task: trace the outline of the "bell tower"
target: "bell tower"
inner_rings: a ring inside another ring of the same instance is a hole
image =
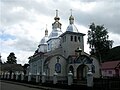
[[[74,24],[74,18],[72,14],[72,11],[71,14],[69,18],[69,24],[67,28],[66,32],[61,35],[61,45],[63,49],[63,53],[66,58],[70,55],[75,55],[75,51],[79,46],[81,48],[84,53],[84,36],[85,34],[78,32],[78,30],[76,26]]]

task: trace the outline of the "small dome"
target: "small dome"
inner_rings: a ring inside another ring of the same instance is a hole
[[[67,28],[66,32],[67,31],[74,32],[78,32],[78,30],[74,24],[70,24]]]
[[[40,44],[47,44],[48,36],[46,36],[42,38],[40,42]]]

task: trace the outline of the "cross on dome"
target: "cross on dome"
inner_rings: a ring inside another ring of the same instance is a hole
[[[72,9],[70,9],[71,13],[72,16]]]
[[[56,10],[56,17],[58,17],[58,10]]]

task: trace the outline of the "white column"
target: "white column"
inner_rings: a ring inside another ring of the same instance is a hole
[[[1,74],[1,79],[3,79],[3,71]]]
[[[21,76],[21,81],[25,80],[24,79],[24,73],[22,71]]]
[[[4,79],[6,79],[6,77],[7,73],[5,71],[4,75]]]
[[[36,78],[36,83],[40,82],[39,81],[39,75],[41,74],[37,73]]]
[[[28,78],[28,82],[32,81],[31,80],[31,73],[29,72]]]
[[[18,74],[19,76],[18,72],[15,73],[16,77],[16,80],[18,80]]]
[[[14,73],[12,71],[11,78],[12,79],[14,79]]]
[[[77,67],[74,67],[74,73],[73,71],[74,74],[73,79],[77,79]]]
[[[10,73],[8,71],[7,75],[7,79],[10,79]]]
[[[45,79],[46,75],[44,71],[42,74],[42,83],[45,83],[46,80]]]
[[[68,85],[72,85],[73,83],[73,75],[71,71],[69,71],[68,76]]]
[[[93,87],[93,74],[90,69],[87,74],[87,86],[89,87]]]
[[[53,78],[53,84],[56,84],[57,82],[57,77],[58,75],[55,71]]]

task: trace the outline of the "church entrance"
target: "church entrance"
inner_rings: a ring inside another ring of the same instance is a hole
[[[79,66],[78,65],[77,72],[77,80],[82,80],[86,79],[88,70],[88,66],[87,66],[83,64]]]

